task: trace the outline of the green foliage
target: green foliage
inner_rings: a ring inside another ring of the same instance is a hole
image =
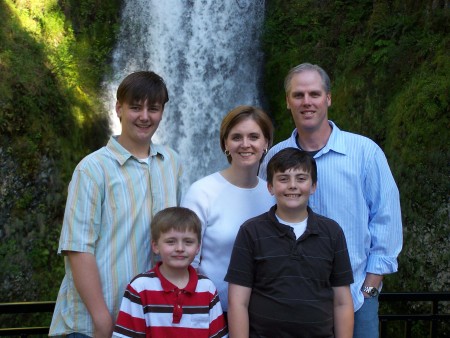
[[[0,295],[0,301],[20,301],[55,300],[63,274],[63,259],[56,255],[66,196],[67,186],[75,165],[82,157],[103,145],[108,137],[109,129],[107,116],[100,101],[100,85],[104,74],[108,72],[108,58],[113,45],[117,27],[116,23],[120,8],[120,0],[103,2],[88,0],[66,1],[46,0],[12,1],[7,0],[0,2],[0,97]],[[24,323],[22,318],[16,318],[16,322]]]
[[[287,117],[283,80],[290,67],[305,62],[319,64],[328,72],[332,80],[332,105],[329,116],[343,129],[366,135],[378,143],[385,151],[400,190],[404,230],[404,247],[399,258],[399,273],[386,277],[385,291],[450,291],[450,254],[447,246],[450,239],[449,216],[449,128],[450,74],[449,10],[447,2],[425,1],[356,1],[274,0],[267,3],[265,32],[263,41],[266,56],[265,89],[276,125],[276,141],[289,137],[294,123]],[[422,323],[413,329],[415,336],[421,336]],[[443,335],[450,336],[448,324]],[[395,305],[400,311],[406,304]]]

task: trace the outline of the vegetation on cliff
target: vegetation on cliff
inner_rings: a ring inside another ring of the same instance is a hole
[[[108,60],[114,41],[121,1],[71,0],[6,0],[0,2],[0,216],[0,302],[15,301],[54,300],[63,275],[63,261],[56,253],[62,221],[68,183],[76,163],[88,153],[104,144],[109,131],[109,124],[99,98],[100,86],[103,75],[108,71]],[[12,325],[13,318],[1,322]],[[15,319],[23,324],[23,319]]]

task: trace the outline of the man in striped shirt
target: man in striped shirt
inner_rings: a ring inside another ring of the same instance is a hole
[[[152,251],[161,257],[161,261],[151,270],[135,277],[127,287],[122,302],[113,336],[124,338],[128,337],[201,338],[218,338],[227,337],[227,330],[218,294],[215,286],[208,278],[197,274],[194,268],[190,265],[199,251],[201,238],[201,223],[197,215],[189,209],[181,207],[172,207],[161,211],[154,217],[152,225]]]
[[[158,127],[163,115],[164,107],[169,98],[164,80],[158,75],[147,70],[129,74],[118,87],[117,94],[116,112],[121,121],[122,131],[119,136],[112,136],[106,146],[87,156],[77,165],[70,183],[58,252],[65,257],[65,274],[58,296],[50,330],[49,336],[72,335],[76,337],[111,337],[123,293],[128,282],[137,274],[147,270],[151,267],[150,250],[150,226],[154,214],[165,208],[178,205],[180,198],[180,181],[182,170],[178,155],[170,148],[152,143],[151,139]]]
[[[378,293],[382,285],[383,275],[396,272],[398,268],[397,258],[402,248],[402,227],[399,192],[384,154],[380,147],[366,137],[340,130],[333,122],[328,120],[328,108],[331,104],[331,86],[329,77],[321,67],[307,63],[303,63],[291,69],[285,79],[286,102],[296,126],[290,138],[277,144],[270,149],[260,167],[259,176],[266,180],[266,170],[268,161],[280,150],[289,147],[297,147],[310,153],[316,160],[318,171],[318,184],[315,194],[310,197],[309,206],[313,211],[336,221],[343,228],[347,242],[354,280],[351,289],[355,313],[354,338],[378,338]]]

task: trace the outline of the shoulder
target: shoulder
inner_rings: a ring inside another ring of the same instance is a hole
[[[150,270],[150,271],[136,275],[130,282],[129,285],[133,287],[136,291],[147,289],[154,289],[156,285],[160,286],[162,284],[161,283],[158,276],[157,275],[154,270]]]
[[[270,211],[268,211],[247,220],[241,225],[241,230],[256,235],[257,233],[264,232],[265,232],[272,227],[271,226],[273,223],[273,219],[269,216]]]
[[[186,195],[201,193],[214,194],[218,193],[218,191],[226,186],[226,181],[222,177],[219,172],[211,174],[200,179],[191,184],[187,191]]]
[[[215,285],[212,280],[211,280],[206,276],[202,274],[198,273],[198,279],[197,288],[196,292],[207,291],[208,291],[213,294],[217,291],[217,289]]]
[[[373,140],[366,136],[346,131],[341,131],[342,135],[341,135],[344,139],[345,141],[365,146],[378,147],[379,147]]]
[[[213,282],[205,275],[201,273],[197,273],[198,279],[200,281],[206,284],[212,284],[213,286]]]
[[[109,152],[108,152],[106,147],[103,147],[85,156],[78,164],[76,168],[77,169],[82,170],[97,166],[99,165],[106,160],[113,160],[112,156],[110,156]]]
[[[112,154],[105,148],[107,147],[103,147],[98,150],[88,155],[81,160],[77,165],[73,173],[72,177],[72,181],[76,180],[80,182],[79,180],[87,179],[90,181],[94,181],[100,184],[103,182],[104,178],[109,172],[113,172],[115,167],[119,166],[119,164]]]
[[[356,150],[360,152],[372,152],[381,151],[381,149],[373,140],[368,137],[363,135],[341,130],[334,125],[336,135],[335,142],[339,143],[343,143],[348,150],[352,151]]]

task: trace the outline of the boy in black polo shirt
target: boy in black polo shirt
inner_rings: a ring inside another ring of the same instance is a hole
[[[267,167],[268,190],[275,196],[277,203],[268,212],[247,221],[240,228],[234,246],[227,274],[225,279],[229,284],[229,303],[228,320],[230,337],[322,337],[351,338],[353,334],[353,305],[349,286],[353,281],[352,271],[343,232],[339,225],[332,220],[314,213],[308,206],[309,195],[315,192],[317,181],[317,172],[315,160],[305,152],[295,148],[286,148],[275,155],[270,161]]]

